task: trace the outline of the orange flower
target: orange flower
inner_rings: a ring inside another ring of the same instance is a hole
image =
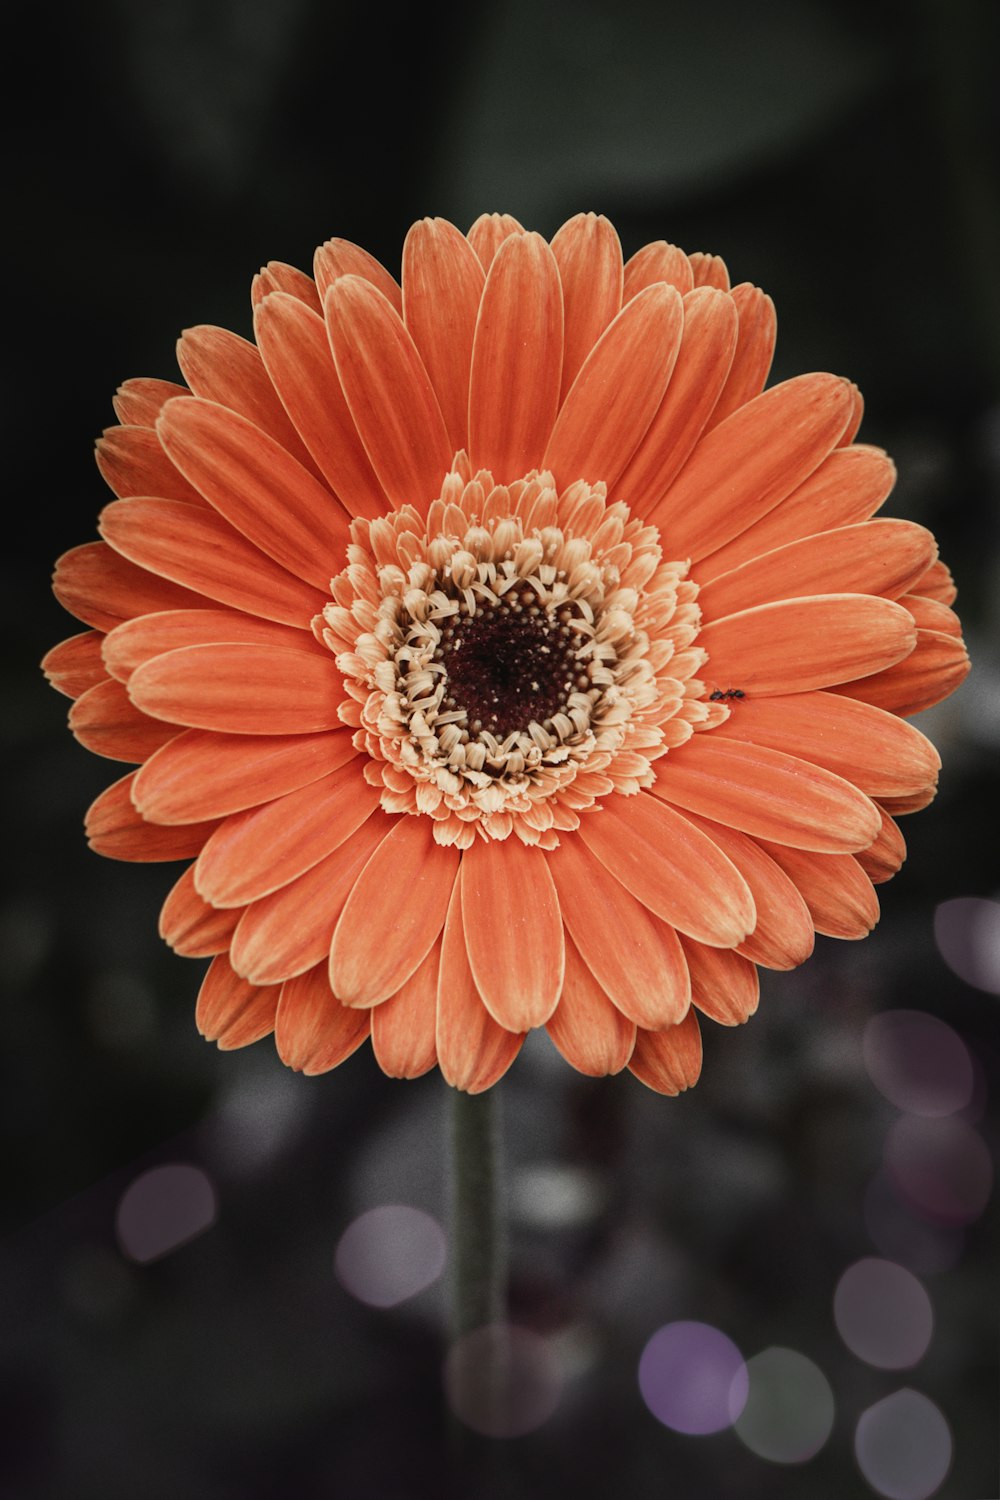
[[[415,224],[403,246],[402,287],[360,247],[335,239],[316,252],[315,279],[273,262],[253,282],[256,346],[217,327],[187,330],[177,356],[187,386],[147,378],[124,383],[97,462],[118,499],[101,513],[101,537],[62,556],[54,585],[61,603],[92,628],[51,651],[44,669],[74,702],[71,729],[94,752],[141,766],[100,795],[86,818],[92,848],[119,859],[193,861],[165,900],[160,932],[182,954],[213,957],[197,1003],[198,1027],[225,1048],[274,1033],[281,1058],[309,1074],[335,1067],[368,1036],[387,1074],[413,1078],[437,1064],[451,1085],[480,1092],[506,1072],[529,1029],[543,1025],[569,1063],[593,1076],[629,1069],[652,1089],[673,1094],[696,1081],[702,1056],[695,1008],[726,1026],[744,1021],[758,1004],[758,965],[788,970],[810,955],[815,932],[860,938],[879,916],[874,886],[899,869],[905,849],[893,815],[923,807],[935,794],[938,754],[904,718],[948,695],[968,672],[948,573],[924,527],[873,516],[893,486],[893,465],[881,450],[853,443],[862,410],[856,387],[830,374],[803,375],[763,392],[776,332],[771,301],[748,283],[732,288],[722,261],[656,242],[624,264],[613,226],[589,213],[570,220],[549,243],[505,216],[483,216],[466,236],[441,219]]]

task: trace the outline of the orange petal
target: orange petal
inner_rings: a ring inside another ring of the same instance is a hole
[[[436,1025],[436,1002],[441,946],[439,938],[418,968],[395,994],[370,1011],[373,1052],[380,1067],[388,1077],[412,1079],[423,1075],[435,1065],[437,1058],[435,1041]],[[404,258],[404,288],[406,279]]]
[[[843,682],[833,687],[834,692],[846,695],[904,717],[921,712],[946,698],[958,688],[968,675],[971,666],[964,643],[954,635],[918,630],[915,650],[903,660],[885,670],[857,681]]]
[[[181,500],[204,507],[206,501],[171,462],[152,427],[125,426],[108,428],[96,443],[95,454],[98,467],[107,484],[119,497],[152,496]]]
[[[73,636],[50,649],[42,660],[41,667],[51,685],[66,696],[74,699],[107,678],[102,652],[103,635],[97,631],[88,631]]]
[[[691,267],[695,286],[712,286],[725,292],[729,291],[731,283],[729,273],[724,261],[718,256],[701,252],[694,252],[688,256]]]
[[[537,234],[515,234],[504,241],[490,264],[476,327],[470,376],[469,443],[473,469],[488,468],[499,483],[514,480],[539,466],[558,410],[563,353],[563,303],[558,267],[548,244]]]
[[[322,305],[330,288],[340,277],[351,276],[359,278],[371,285],[388,301],[397,314],[402,314],[402,293],[398,282],[367,250],[345,239],[333,238],[322,245],[315,253],[314,268],[317,288]]]
[[[282,983],[275,1024],[275,1042],[279,1057],[288,1066],[309,1076],[322,1074],[339,1065],[363,1043],[370,1033],[370,1019],[367,1013],[360,1013],[341,1004],[331,993],[326,964],[321,962],[311,969]]]
[[[798,758],[768,748],[726,740],[707,733],[697,735],[656,763],[658,778],[652,790],[660,798],[740,831],[795,847],[835,853],[852,852],[869,846],[881,827],[878,812],[871,800],[844,779]],[[689,932],[703,941],[701,933]]]
[[[563,982],[564,946],[559,901],[545,854],[510,838],[501,842],[477,839],[462,857],[460,885],[466,948],[475,983],[491,1016],[510,1031],[520,1032],[545,1023],[555,1008]]]
[[[278,986],[257,987],[235,974],[225,954],[219,954],[211,963],[200,990],[196,1007],[196,1022],[198,1029],[207,1040],[216,1041],[220,1050],[231,1050],[249,1045],[270,1034],[274,1028],[279,992]]]
[[[900,816],[923,810],[933,801],[936,795],[937,787],[933,786],[922,789],[918,792],[905,797],[884,797],[880,799],[881,808],[894,816]]]
[[[939,601],[918,594],[904,593],[897,601],[909,611],[919,629],[961,637],[962,629],[958,616],[949,606]]]
[[[835,593],[866,593],[898,600],[925,570],[938,551],[932,534],[923,527],[903,520],[881,519],[828,531],[797,540],[748,561],[727,573],[716,576],[701,588],[698,601],[705,622],[774,600]]]
[[[632,798],[611,797],[600,812],[582,818],[578,834],[599,862],[652,912],[684,933],[712,946],[735,947],[753,930],[755,919],[753,901],[746,882],[717,846],[678,813],[642,791]],[[676,751],[666,758],[672,762]]]
[[[870,796],[906,795],[936,782],[941,760],[934,746],[916,729],[889,713],[841,695],[819,692],[811,692],[779,697],[751,698],[733,704],[729,719],[712,732],[723,738],[767,746],[824,767],[849,781]]]
[[[157,431],[169,456],[212,505],[234,528],[279,565],[322,590],[328,590],[330,577],[341,569],[349,536],[348,519],[325,487],[279,444],[239,414],[204,401],[192,399],[168,403],[158,420]]]
[[[337,708],[344,700],[342,680],[334,664],[306,652],[286,647],[236,643],[184,647],[153,658],[134,670],[127,688],[134,703],[148,714],[190,727],[237,733],[274,735],[307,733],[342,727]]]
[[[184,646],[241,642],[284,646],[304,651],[311,655],[330,655],[308,630],[297,628],[228,609],[219,608],[164,611],[141,616],[115,627],[103,640],[103,661],[115,678],[126,683],[137,666],[153,657]]]
[[[564,352],[560,399],[564,399],[591,350],[622,306],[623,266],[621,245],[613,225],[603,216],[581,212],[563,224],[551,241],[551,248],[559,269],[564,305]]]
[[[831,374],[810,374],[794,378],[766,391],[736,411],[703,437],[682,471],[648,517],[669,540],[670,555],[701,559],[738,535],[787,496],[829,455],[844,429],[853,403],[847,383]]]
[[[776,338],[776,316],[773,301],[758,288],[748,283],[743,283],[733,289],[731,295],[738,313],[739,329],[736,351],[727,381],[705,429],[710,430],[763,390],[771,366]]]
[[[763,695],[796,693],[853,681],[901,661],[913,651],[917,634],[910,615],[902,606],[876,596],[857,594],[830,594],[800,599],[779,600],[717,619],[704,627],[697,640],[710,659],[701,674],[724,690],[731,687]]]
[[[732,1026],[744,1023],[757,1009],[759,998],[759,975],[755,964],[731,950],[707,947],[689,939],[681,939],[691,977],[692,1001],[703,1013],[722,1025]]]
[[[861,868],[873,884],[883,883],[893,877],[899,870],[906,858],[906,848],[902,833],[888,812],[881,808],[882,830],[872,845],[867,849],[854,856]]]
[[[203,325],[185,330],[177,344],[177,360],[192,393],[208,402],[215,403],[244,418],[255,428],[272,439],[312,473],[316,470],[271,381],[260,354],[253,344],[224,328]]]
[[[697,571],[699,580],[709,581],[751,559],[806,536],[865,521],[877,511],[895,485],[895,465],[881,449],[865,446],[835,449],[792,493],[730,541],[702,559]]]
[[[674,1096],[694,1085],[700,1076],[702,1061],[702,1042],[696,1014],[692,1008],[678,1025],[661,1031],[638,1031],[635,1047],[628,1068],[642,1083],[659,1094]]]
[[[507,1071],[523,1044],[523,1037],[499,1025],[488,1013],[473,978],[467,955],[460,886],[457,880],[453,887],[440,947],[441,954],[438,983],[435,1043],[441,1074],[451,1086],[470,1093],[478,1093],[491,1086]]]
[[[77,617],[101,631],[109,631],[126,619],[154,611],[205,606],[212,602],[204,596],[170,582],[131,563],[102,540],[73,548],[57,559],[52,590],[62,606]]]
[[[468,409],[470,370],[476,322],[485,279],[482,266],[465,236],[446,220],[425,218],[412,226],[404,242],[402,264],[404,321],[434,387],[453,450],[466,449],[468,441]]]
[[[255,310],[255,333],[268,373],[297,429],[322,474],[348,514],[373,518],[385,513],[387,501],[355,425],[336,370],[324,320],[301,301],[281,292],[265,298]]]
[[[514,218],[508,214],[484,213],[477,219],[468,232],[467,238],[480,261],[484,271],[488,271],[497,251],[506,238],[513,234],[524,234],[523,226]]]
[[[685,253],[676,246],[661,240],[642,247],[624,266],[623,302],[629,301],[647,286],[660,282],[665,282],[675,287],[684,296],[694,288],[694,279],[690,261]]]
[[[684,297],[684,324],[679,352],[665,396],[644,438],[621,477],[616,492],[639,514],[648,514],[665,493],[695,447],[728,376],[737,342],[738,318],[732,299],[710,287],[693,291]]]
[[[233,965],[259,983],[281,982],[327,960],[335,925],[361,870],[391,827],[389,817],[378,810],[339,848],[294,881],[247,907],[241,918],[231,948]]]
[[[187,957],[209,957],[228,950],[232,935],[242,914],[242,909],[219,910],[212,907],[199,895],[194,886],[193,866],[188,866],[171,891],[162,907],[159,924],[159,934],[175,952]]]
[[[334,991],[347,1004],[371,1006],[395,993],[418,967],[441,931],[459,864],[458,850],[434,843],[430,819],[403,815],[395,819],[393,827],[362,870],[342,912],[332,942],[329,968]]]
[[[197,603],[216,601],[281,622],[306,626],[330,597],[277,565],[211,509],[168,499],[132,499],[111,503],[102,511],[99,523],[103,537],[122,555],[137,565],[198,592]],[[169,608],[172,601],[152,606],[159,609]]]
[[[332,285],[326,295],[325,308],[328,333],[342,387],[352,416],[382,489],[395,506],[411,503],[423,508],[439,493],[443,477],[450,470],[453,453],[437,398],[415,345],[397,313],[377,290],[356,276],[344,276]]]
[[[146,817],[164,825],[221,817],[268,802],[328,775],[357,756],[350,729],[341,729],[318,734],[275,736],[240,736],[193,729],[179,734],[146,762],[132,787],[135,804]]]
[[[777,970],[788,970],[804,963],[814,949],[814,929],[808,909],[797,889],[785,874],[754,840],[745,835],[688,811],[683,815],[715,842],[744,878],[752,893],[758,920],[753,932],[735,951],[755,963]]]
[[[123,685],[116,681],[106,680],[84,693],[74,704],[69,716],[69,727],[81,744],[95,753],[114,760],[141,763],[176,736],[176,727],[148,717],[132,704]]]
[[[552,471],[559,489],[581,478],[593,483],[603,479],[612,488],[649,427],[661,401],[679,350],[683,321],[683,303],[675,289],[661,284],[646,289],[624,307],[589,353],[559,413],[543,459],[543,467]]]
[[[655,918],[618,880],[611,877],[581,839],[569,837],[547,859],[558,893],[563,920],[581,958],[601,990],[628,1019],[652,1030],[679,1021],[690,1005],[691,987],[680,942],[673,929]]]
[[[854,856],[815,853],[764,842],[763,847],[791,878],[805,899],[817,931],[828,936],[843,939],[859,939],[868,935],[879,919],[879,903],[871,882]]]
[[[255,307],[270,294],[279,293],[292,296],[316,313],[322,313],[322,303],[315,282],[305,273],[289,264],[271,260],[254,279],[251,291],[251,303]]]
[[[230,907],[255,901],[295,879],[337,849],[362,825],[378,803],[380,791],[365,782],[360,761],[356,758],[335,771],[264,804],[229,816],[223,821],[201,851],[195,874],[197,890],[215,906]]]
[[[565,954],[565,981],[559,1003],[546,1025],[549,1036],[563,1057],[575,1068],[586,1075],[599,1077],[619,1073],[631,1057],[635,1042],[636,1027],[607,996],[567,934]]]
[[[190,394],[184,385],[160,379],[139,377],[128,379],[122,383],[113,399],[113,406],[118,420],[123,426],[154,427],[157,415],[167,400]],[[144,488],[135,493],[149,493]]]
[[[946,564],[939,558],[913,586],[913,592],[950,606],[957,597],[957,589],[950,571]]]
[[[135,772],[110,785],[95,800],[86,813],[85,825],[90,847],[97,853],[113,858],[135,862],[155,862],[191,858],[198,854],[205,841],[218,824],[213,821],[174,827],[163,827],[143,820],[131,801],[130,791]]]

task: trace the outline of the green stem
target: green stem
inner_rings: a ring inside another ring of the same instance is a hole
[[[495,1087],[475,1096],[452,1088],[450,1130],[451,1182],[452,1329],[454,1339],[482,1325],[503,1321],[506,1311],[507,1245],[501,1204],[502,1140],[498,1091]]]

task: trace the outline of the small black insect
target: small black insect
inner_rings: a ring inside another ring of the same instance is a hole
[[[725,690],[714,690],[709,694],[710,701],[716,701],[734,699],[743,699],[745,695],[744,691],[739,689],[730,688]]]

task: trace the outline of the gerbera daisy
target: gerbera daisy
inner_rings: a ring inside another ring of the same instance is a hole
[[[51,651],[44,669],[74,701],[69,724],[90,750],[139,766],[97,798],[86,819],[93,849],[126,860],[193,860],[165,900],[160,932],[180,954],[213,957],[196,1006],[200,1031],[230,1049],[273,1033],[283,1061],[310,1074],[333,1068],[369,1037],[387,1074],[413,1078],[437,1064],[451,1085],[478,1093],[506,1072],[530,1029],[544,1025],[564,1058],[585,1074],[631,1071],[653,1089],[672,1094],[696,1081],[702,1056],[696,1010],[725,1025],[743,1022],[758,1005],[758,965],[789,970],[810,955],[815,933],[861,938],[879,916],[874,886],[900,868],[905,848],[894,818],[933,798],[939,756],[905,718],[948,695],[968,671],[948,574],[927,529],[899,519],[872,519],[893,486],[894,468],[882,450],[855,443],[862,401],[849,381],[817,372],[763,390],[776,334],[772,303],[756,286],[731,286],[722,260],[657,242],[624,261],[611,223],[590,213],[570,219],[549,242],[504,215],[483,215],[466,236],[440,218],[416,223],[403,246],[401,285],[360,247],[333,239],[316,252],[314,277],[272,262],[253,281],[255,344],[214,326],[187,330],[177,352],[184,385],[144,378],[123,384],[97,462],[117,497],[100,515],[101,537],[62,556],[54,585],[62,604],[91,628]]]

